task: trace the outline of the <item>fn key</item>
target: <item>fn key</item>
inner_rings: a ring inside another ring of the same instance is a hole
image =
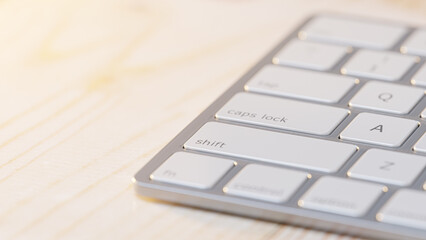
[[[232,167],[236,165],[236,162],[220,158],[183,152],[177,152],[168,159],[158,168],[151,174],[150,179],[155,181],[174,184],[201,189],[205,189],[212,188]]]

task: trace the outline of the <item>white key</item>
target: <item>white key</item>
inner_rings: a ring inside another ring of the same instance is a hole
[[[397,185],[404,186],[411,185],[423,170],[426,165],[426,157],[409,154],[378,149],[370,149],[364,154],[348,172],[348,176],[355,178],[363,179]]]
[[[413,150],[417,152],[426,153],[426,132],[418,141],[413,148]]]
[[[319,70],[327,70],[331,68],[348,52],[348,48],[341,46],[331,45],[327,44],[303,41],[297,40],[295,39],[286,44],[282,50],[274,57],[273,62],[275,64]]]
[[[267,65],[262,69],[245,85],[245,89],[250,92],[254,92],[280,96],[311,100],[329,103],[337,103],[358,81],[357,79],[350,77],[333,74],[297,69],[271,65]]]
[[[238,157],[260,161],[305,168],[326,172],[335,172],[356,152],[357,147],[353,145],[336,142],[275,132],[225,124],[214,122],[207,123],[184,144],[185,148],[194,150]]]
[[[150,176],[151,180],[161,182],[176,184],[201,189],[207,189],[213,187],[224,175],[227,172],[235,165],[235,161],[213,157],[200,155],[191,153],[177,152],[168,159],[157,169]]]
[[[413,77],[411,80],[411,83],[414,85],[422,86],[426,86],[426,64],[424,64],[417,72]]]
[[[386,188],[382,185],[335,177],[330,176],[326,176],[319,179],[301,198],[298,203],[300,207],[350,216],[356,217],[363,216],[372,206],[377,200]]]
[[[401,37],[407,32],[407,28],[394,24],[389,24],[377,22],[359,20],[330,16],[319,16],[308,23],[298,35],[303,39],[309,39],[321,41],[369,48],[382,49],[388,49],[394,46]]]
[[[412,120],[381,115],[369,113],[360,113],[340,135],[341,139],[385,146],[390,147],[399,147],[412,133],[420,124],[416,121]]]
[[[402,53],[409,53],[407,54],[426,56],[426,30],[424,29],[422,30],[417,30],[412,34],[408,38],[402,45],[400,49]]]
[[[424,192],[408,189],[401,189],[395,193],[392,197],[379,212],[376,217],[378,221],[393,224],[402,225],[404,226],[426,230],[426,209],[425,205],[426,201],[426,192]]]
[[[223,189],[225,193],[232,195],[249,198],[278,203],[287,201],[310,176],[308,173],[291,170],[253,164],[244,167]]]
[[[417,103],[421,100],[424,95],[424,89],[407,86],[381,82],[375,82],[367,82],[362,88],[350,101],[349,105],[352,107],[356,107],[398,114],[406,114],[410,112]]]
[[[393,52],[388,52],[369,50],[360,50],[341,68],[341,73],[344,74],[360,77],[373,78],[390,81],[396,81],[400,79],[415,63],[419,61],[418,57],[404,55]]]
[[[349,111],[346,109],[298,101],[248,93],[238,93],[220,109],[216,115],[216,118],[225,120],[241,122],[258,125],[308,133],[322,135],[328,135],[339,125],[341,121],[349,115]]]

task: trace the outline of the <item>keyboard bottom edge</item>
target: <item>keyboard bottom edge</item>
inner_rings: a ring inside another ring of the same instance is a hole
[[[175,203],[187,207],[223,213],[233,215],[257,219],[271,222],[294,225],[300,227],[309,228],[317,230],[371,239],[384,239],[395,240],[399,239],[416,240],[426,239],[421,234],[417,234],[417,230],[413,234],[401,233],[400,229],[392,232],[380,230],[377,226],[364,227],[354,226],[352,221],[342,225],[342,221],[334,221],[327,219],[312,218],[308,216],[301,216],[289,213],[275,211],[271,209],[254,206],[256,201],[245,201],[249,204],[234,203],[222,196],[206,193],[199,194],[197,190],[190,190],[178,188],[174,186],[166,186],[154,184],[147,182],[142,182],[135,180],[134,187],[138,195],[163,201],[167,203]],[[326,213],[319,213],[319,215],[330,215]]]

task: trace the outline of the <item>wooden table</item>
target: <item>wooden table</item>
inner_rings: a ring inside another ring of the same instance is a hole
[[[109,0],[12,0],[0,2],[0,239],[243,239],[346,239],[350,237],[289,226],[188,208],[142,199],[135,194],[131,182],[132,175],[140,168],[175,135],[294,27],[311,13],[327,11],[379,17],[417,24],[426,24],[426,2],[421,0],[403,1],[375,1],[305,0],[299,1],[269,0],[206,0],[202,1],[190,0]]]

